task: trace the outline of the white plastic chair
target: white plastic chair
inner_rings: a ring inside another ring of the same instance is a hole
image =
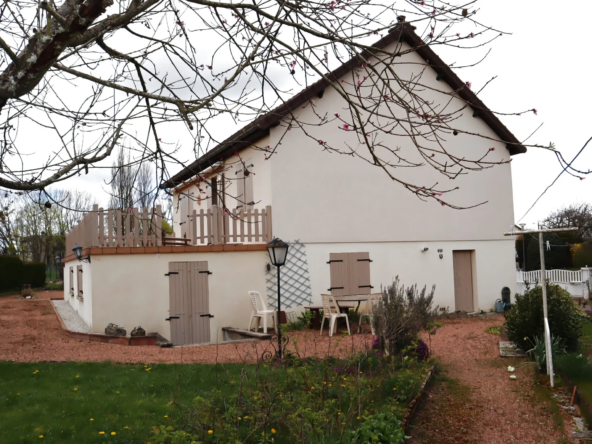
[[[381,299],[382,293],[374,293],[370,294],[364,308],[360,313],[360,318],[358,326],[358,333],[360,333],[363,322],[365,318],[369,318],[369,322],[371,327],[372,334],[375,335],[373,323],[373,313],[375,307]]]
[[[273,325],[276,332],[275,310],[268,309],[261,295],[258,291],[248,291],[248,294],[251,300],[254,309],[249,323],[248,330],[250,330],[253,319],[257,317],[257,324],[256,331],[260,330],[259,329],[261,319],[263,319],[263,327],[264,333],[267,333],[267,316],[270,315],[272,316]]]
[[[336,322],[337,318],[345,318],[347,326],[348,331],[351,335],[349,324],[348,317],[347,313],[340,313],[339,308],[333,296],[329,295],[322,295],[323,313],[323,317],[321,325],[320,335],[322,336],[325,319],[330,319],[329,326],[329,336],[331,337],[336,329]]]

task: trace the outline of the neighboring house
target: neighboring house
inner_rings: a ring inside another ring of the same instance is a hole
[[[278,153],[270,157],[264,147],[275,147],[285,132],[283,121],[291,115],[302,121],[313,121],[314,113],[331,115],[343,109],[343,99],[322,79],[279,107],[254,121],[170,179],[164,186],[174,190],[174,236],[188,239],[189,246],[161,246],[157,229],[151,242],[142,233],[152,232],[141,225],[147,219],[160,226],[155,216],[136,217],[141,228],[129,221],[128,238],[104,240],[104,232],[116,230],[92,213],[84,237],[79,233],[70,234],[70,249],[76,239],[85,239],[85,254],[92,256],[92,264],[82,264],[84,279],[84,302],[69,298],[96,333],[113,321],[130,329],[137,324],[171,339],[175,344],[221,340],[220,328],[228,326],[246,328],[252,309],[246,292],[253,289],[269,296],[269,304],[273,306],[276,290],[275,269],[269,267],[265,244],[275,236],[293,244],[288,264],[282,268],[282,295],[286,311],[300,311],[304,305],[320,305],[322,293],[338,295],[377,292],[398,276],[404,285],[436,286],[435,303],[451,311],[473,312],[492,309],[504,286],[516,290],[514,239],[503,235],[514,223],[510,156],[527,151],[495,116],[407,25],[399,28],[375,44],[390,51],[399,45],[417,50],[402,55],[401,76],[421,75],[423,84],[435,87],[424,91],[427,100],[441,100],[439,90],[458,91],[451,101],[469,105],[454,123],[458,127],[487,137],[481,138],[460,134],[447,142],[446,148],[461,157],[494,148],[487,158],[501,165],[457,177],[453,182],[430,168],[401,169],[396,174],[415,183],[442,183],[446,187],[460,187],[445,200],[457,206],[488,202],[469,210],[456,210],[431,201],[425,202],[388,178],[380,169],[361,160],[320,149],[314,138],[330,140],[333,145],[350,142],[353,134],[339,128],[337,122],[307,129],[308,135],[294,127],[283,141]],[[336,80],[349,74],[358,64],[346,63],[331,74]],[[409,146],[412,141],[393,135],[392,146]],[[76,262],[65,263],[75,271]],[[427,59],[433,68],[424,68]],[[181,318],[166,321],[171,315]]]

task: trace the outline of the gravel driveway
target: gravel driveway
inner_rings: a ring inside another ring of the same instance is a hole
[[[207,346],[164,348],[153,346],[126,346],[85,341],[71,338],[63,332],[51,305],[49,298],[61,298],[64,292],[41,292],[36,294],[42,300],[23,300],[7,296],[0,299],[0,360],[21,362],[60,361],[109,361],[123,363],[180,363],[254,362],[267,350],[274,350],[269,342],[252,342]],[[348,355],[353,348],[360,349],[370,346],[371,338],[370,334],[357,334],[343,339],[336,335],[329,339],[326,328],[322,338],[317,331],[294,332],[289,335],[292,341],[288,348],[294,348],[296,343],[301,356]]]

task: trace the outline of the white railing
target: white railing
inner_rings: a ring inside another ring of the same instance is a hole
[[[572,296],[588,298],[589,292],[592,282],[590,282],[592,269],[588,268],[583,268],[580,270],[546,270],[546,281],[549,283],[559,285],[568,291]],[[542,279],[541,270],[525,272],[518,270],[517,275],[518,292],[522,294],[526,289],[527,283],[531,288],[542,283]]]
[[[578,270],[574,271],[570,270],[546,270],[546,278],[548,282],[559,284],[559,283],[568,284],[582,281],[582,270]],[[519,282],[526,282],[533,283],[542,281],[541,270],[535,270],[537,271],[519,272]]]

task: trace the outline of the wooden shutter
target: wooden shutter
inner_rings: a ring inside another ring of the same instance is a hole
[[[180,232],[179,236],[182,237],[187,233],[187,219],[188,212],[187,214],[188,207],[187,203],[188,199],[185,194],[180,194],[178,201],[178,214],[180,215],[179,222]]]
[[[370,270],[370,260],[369,253],[331,253],[329,262],[330,266],[331,286],[329,290],[333,296],[364,294],[370,294],[372,289],[371,285]]]
[[[244,179],[244,192],[245,196],[244,198],[245,204],[252,208],[254,204],[253,183],[254,174],[253,171],[253,164],[250,158],[246,163],[249,173]],[[250,208],[246,207],[245,209]]]
[[[237,178],[236,180],[237,184],[237,193],[236,197],[237,201],[236,209],[243,209],[243,202],[245,202],[245,183],[244,172],[242,168],[236,172]]]
[[[74,268],[72,265],[69,269],[69,283],[70,289],[69,293],[72,297],[75,295],[74,290]]]
[[[349,288],[348,275],[348,253],[330,253],[330,258],[329,262],[330,266],[330,278],[331,286],[328,290],[332,293],[330,294],[334,296],[348,295]]]
[[[77,296],[79,299],[83,299],[83,272],[82,265],[78,265],[77,268]]]
[[[211,195],[212,205],[218,205],[218,182],[216,177],[211,178]]]
[[[372,293],[370,273],[370,260],[369,253],[351,253],[348,255],[349,285],[350,294],[368,294]]]

